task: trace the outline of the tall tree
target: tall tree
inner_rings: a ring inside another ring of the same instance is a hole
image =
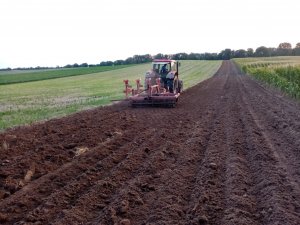
[[[234,53],[234,57],[237,58],[243,58],[247,57],[247,51],[246,51],[243,49],[238,49],[240,50],[236,50]]]
[[[252,48],[248,48],[247,51],[247,57],[253,57],[254,53],[254,50]]]
[[[160,53],[159,53],[155,55],[154,58],[155,59],[163,59],[164,58],[164,54]]]
[[[226,49],[222,51],[219,53],[219,58],[223,60],[228,60],[232,58],[232,53],[233,53],[231,49]]]
[[[103,66],[112,66],[113,64],[113,62],[111,61],[103,61],[98,65]]]
[[[86,67],[90,66],[86,63],[83,63],[78,66],[80,67]]]
[[[197,60],[197,54],[193,53],[190,53],[187,58],[189,60]]]
[[[277,55],[281,56],[285,56],[292,55],[292,46],[291,44],[287,42],[282,42],[284,43],[280,43],[277,49]]]
[[[268,48],[270,56],[277,56],[278,54],[278,49],[276,48],[271,48],[273,47],[269,48]]]
[[[188,54],[186,53],[178,53],[176,54],[175,54],[171,57],[175,60],[187,60],[188,58]]]
[[[114,65],[124,65],[125,63],[125,61],[123,60],[116,60],[115,62],[114,60]]]
[[[298,42],[293,50],[293,55],[298,56],[300,56],[300,41],[299,44]]]
[[[269,57],[270,55],[269,49],[267,47],[263,46],[260,47],[259,46],[256,50],[254,55],[258,57]]]
[[[284,43],[280,43],[278,47],[280,49],[292,49],[292,45],[291,44],[287,42],[282,42]]]

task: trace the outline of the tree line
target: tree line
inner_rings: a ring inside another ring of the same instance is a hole
[[[114,61],[103,61],[98,64],[90,64],[86,63],[76,64],[68,64],[62,67],[40,67],[14,68],[14,70],[20,69],[25,70],[42,69],[65,68],[91,67],[100,66],[108,66],[121,65],[138,64],[151,62],[154,59],[159,59],[161,58],[177,60],[228,60],[232,58],[262,57],[283,56],[300,56],[300,41],[293,49],[291,44],[287,42],[284,42],[279,44],[277,48],[271,47],[259,46],[255,51],[251,48],[245,49],[232,50],[228,48],[223,50],[219,53],[194,53],[186,54],[188,53],[165,54],[160,53],[153,56],[149,54],[141,55],[135,55],[124,60],[119,59]],[[0,69],[0,71],[6,71],[13,70],[10,68],[6,68],[4,69]]]
[[[283,42],[285,43],[280,43],[278,47],[276,48],[262,46],[257,48],[255,51],[251,48],[246,49],[248,50],[241,49],[237,50],[225,49],[218,53],[189,53],[191,54],[183,53],[178,53],[169,55],[160,53],[153,56],[149,54],[143,55],[135,55],[124,60],[108,61],[103,61],[97,65],[88,65],[91,66],[107,66],[118,65],[137,64],[150,62],[154,59],[161,59],[161,58],[177,60],[228,60],[232,58],[260,57],[285,56],[300,56],[300,42],[296,44],[294,49],[291,44],[287,42]]]
[[[248,50],[241,49],[237,50],[225,49],[223,50],[219,53],[192,53],[188,54],[184,53],[179,53],[174,55],[173,54],[171,58],[177,60],[228,60],[232,58],[238,58],[257,57],[261,57],[284,56],[300,56],[300,42],[296,44],[295,48],[292,48],[292,45],[287,42],[283,42],[285,43],[280,43],[278,47],[277,48],[261,46],[256,49],[255,51],[251,48],[246,49]]]

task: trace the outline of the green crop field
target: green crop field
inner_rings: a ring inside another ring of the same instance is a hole
[[[38,81],[4,85],[0,85],[0,130],[18,125],[29,124],[33,122],[51,118],[64,116],[81,110],[95,107],[111,103],[111,100],[116,100],[125,98],[123,93],[124,87],[123,80],[128,79],[133,83],[135,79],[144,77],[145,72],[151,67],[151,64],[144,64],[121,69],[98,73],[53,79]],[[184,88],[187,88],[213,75],[221,65],[221,61],[181,61],[180,74],[181,78],[184,82]]]
[[[234,59],[235,61],[244,65],[265,64],[269,63],[272,64],[278,64],[299,65],[300,63],[300,56],[280,56],[276,57],[266,57],[244,58],[240,58]]]
[[[0,85],[3,84],[20,83],[22,82],[37,81],[56,78],[72,76],[102,72],[129,67],[134,65],[119,65],[117,66],[103,66],[89,67],[67,68],[60,69],[30,70],[20,70],[4,71],[0,72]]]
[[[246,73],[251,75],[257,79],[261,81],[277,88],[289,95],[296,98],[300,98],[300,57],[294,56],[296,57],[287,56],[289,57],[276,57],[256,58],[234,59],[240,66],[242,70]]]

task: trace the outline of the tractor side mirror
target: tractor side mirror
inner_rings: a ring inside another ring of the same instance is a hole
[[[181,66],[181,62],[178,62],[178,66]]]

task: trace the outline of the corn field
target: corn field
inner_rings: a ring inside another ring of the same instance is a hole
[[[277,88],[291,96],[295,98],[300,98],[300,60],[298,64],[294,63],[289,63],[288,61],[260,62],[253,62],[255,63],[248,62],[244,62],[241,60],[235,60],[240,66],[243,71],[244,72],[251,75],[257,79]]]

